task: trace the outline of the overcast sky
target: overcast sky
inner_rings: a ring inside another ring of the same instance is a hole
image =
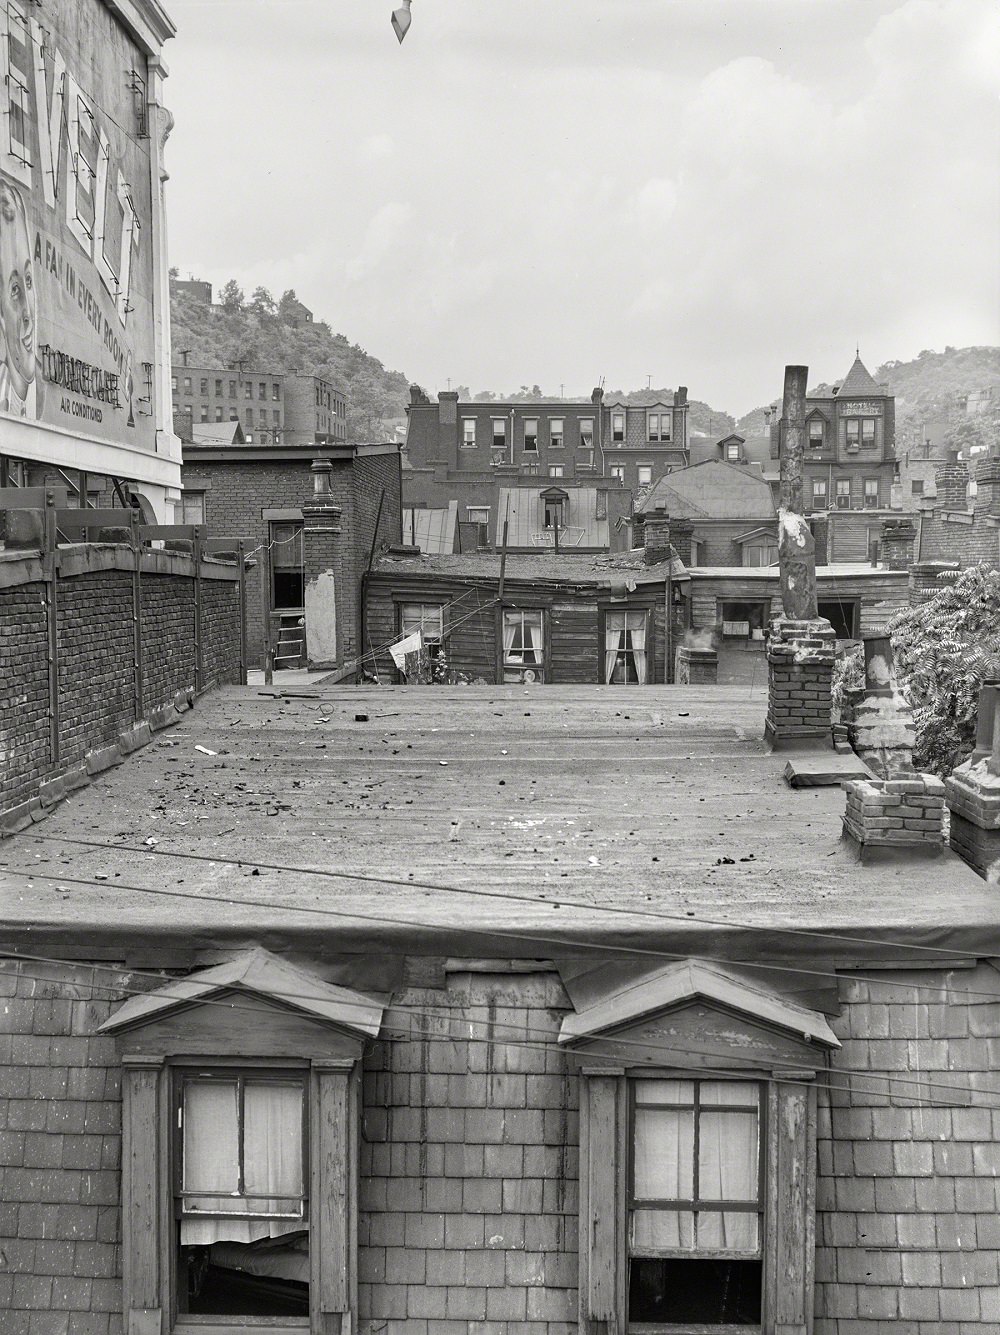
[[[930,348],[1000,342],[999,6],[992,0],[413,0],[413,25],[400,47],[389,25],[393,0],[166,0],[180,31],[168,48],[167,100],[177,120],[167,150],[171,260],[187,275],[297,292],[320,319],[432,391],[459,384],[505,390],[536,382],[547,392],[586,393],[603,377],[609,389],[686,384],[691,395],[738,414],[779,394],[784,363],[807,362],[813,383],[845,375],[858,342],[868,367]]]

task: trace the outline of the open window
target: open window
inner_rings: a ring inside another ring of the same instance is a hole
[[[543,635],[543,614],[542,610],[504,609],[502,617],[503,682],[508,683],[531,684],[542,684],[545,678],[545,661]]]
[[[815,1076],[838,1043],[822,1013],[806,1009],[739,970],[690,959],[649,972],[623,970],[621,965],[561,971],[575,1012],[564,1019],[560,1037],[581,1072],[580,1251],[580,1329],[631,1332],[638,1335],[706,1335],[711,1331],[804,1334],[811,1330],[815,1193]]]
[[[125,1003],[101,1028],[117,1037],[123,1073],[122,1221],[124,1328],[132,1335],[228,1335],[251,1328],[255,1335],[289,1335],[290,1329],[320,1335],[352,1328],[356,1322],[359,1063],[365,1042],[380,1031],[382,1002],[297,969],[263,950],[253,950]]]

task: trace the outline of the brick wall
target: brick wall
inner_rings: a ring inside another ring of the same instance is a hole
[[[205,522],[209,530],[250,540],[246,551],[269,542],[269,521],[263,518],[264,510],[298,510],[311,499],[314,489],[310,458],[262,462],[235,458],[231,462],[196,459],[184,465],[183,478],[185,489],[205,491]],[[332,503],[342,508],[340,540],[352,555],[345,563],[347,588],[337,590],[338,618],[345,617],[345,645],[350,639],[349,657],[360,651],[360,578],[367,564],[382,487],[386,492],[379,528],[379,543],[398,544],[402,539],[399,452],[384,453],[332,459],[331,487]],[[247,624],[248,662],[263,662],[263,633],[260,566],[247,573]]]
[[[111,1011],[111,1002],[93,999],[95,981],[117,988],[128,976],[71,964],[55,966],[0,960],[0,1248],[5,1259],[0,1275],[0,1308],[4,1335],[121,1335],[119,1167],[121,1150],[120,1071],[113,1039],[93,1034]],[[97,996],[108,997],[110,989],[99,985]]]
[[[997,1082],[990,1055],[1000,1035],[1000,999],[996,972],[986,964],[975,969],[913,973],[865,971],[874,981],[842,981],[843,1014],[832,1023],[844,1046],[833,1058],[834,1071],[891,1073],[900,1083],[888,1086],[884,1078],[833,1080],[834,1090],[820,1092],[815,1335],[884,1335],[902,1330],[937,1335],[996,1330],[1000,1321],[1000,1225],[997,1177],[1000,1161],[994,1123]]]
[[[479,1329],[533,1335],[571,1335],[577,1317],[578,1147],[577,1084],[554,1040],[568,1004],[555,975],[506,977],[454,973],[445,992],[411,989],[396,997],[384,1027],[411,1035],[402,1041],[382,1044],[365,1065],[362,1155],[359,1315],[361,1327],[390,1335],[465,1335],[473,1322],[503,1323]],[[412,1017],[410,1007],[434,1013],[433,1018]]]
[[[58,674],[59,761],[53,762],[50,743],[47,610],[48,589],[36,554],[8,555],[0,562],[0,813],[33,797],[39,783],[82,762],[87,752],[111,743],[136,722],[131,549],[106,544],[62,549],[57,587],[56,659]],[[147,552],[140,581],[144,716],[171,699],[176,691],[195,684],[193,565],[189,557],[177,553]],[[239,603],[234,569],[209,562],[203,566],[202,687],[239,681]]]

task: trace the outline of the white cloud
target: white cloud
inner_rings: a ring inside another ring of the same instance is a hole
[[[384,264],[395,269],[399,259],[409,248],[411,227],[414,215],[413,207],[408,203],[390,202],[383,205],[370,220],[358,251],[345,263],[344,270],[349,281],[358,282],[374,273]],[[396,263],[390,263],[396,252]]]

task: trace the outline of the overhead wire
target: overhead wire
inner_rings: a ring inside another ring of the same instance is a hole
[[[513,1031],[498,1042],[528,1050],[550,1053],[554,1050],[572,1052],[557,1044],[552,1030],[489,1019],[475,1020],[464,1013],[454,1014],[455,1008],[432,1008],[392,1002],[385,1005],[386,1011],[402,1011],[415,1019],[462,1025],[464,1041],[490,1043],[493,1035],[505,1030]],[[629,1038],[623,1040],[599,1034],[592,1036],[592,1041],[607,1044],[620,1044],[617,1051],[587,1054],[587,1061],[617,1063],[637,1049],[654,1051],[659,1057],[629,1059],[629,1066],[647,1065],[657,1069],[681,1070],[688,1074],[754,1081],[769,1078],[779,1082],[802,1083],[779,1071],[768,1077],[760,1076],[761,1065],[738,1055],[727,1057],[725,1066],[712,1067],[701,1064],[694,1069],[663,1061],[662,1047],[653,1041]],[[918,1075],[915,1079],[899,1072],[878,1070],[857,1071],[828,1069],[829,1080],[810,1079],[808,1083],[814,1087],[846,1092],[839,1079],[866,1080],[921,1090],[939,1090],[951,1095],[961,1095],[963,1100],[929,1099],[904,1092],[896,1097],[917,1100],[921,1106],[967,1106],[972,1096],[991,1093]],[[79,966],[86,969],[145,976],[166,986],[188,982],[195,986],[198,980],[192,976],[164,979],[162,974],[93,962],[0,952],[0,958],[22,964],[25,960],[65,967]],[[178,991],[176,1002],[219,1008],[228,1012],[245,1011],[259,1019],[259,1007],[192,994],[185,996]],[[120,983],[102,983],[94,979],[90,988],[132,997],[155,998],[158,991],[132,988]],[[379,1030],[379,1041],[417,1041],[434,1035],[411,1028],[407,1030]],[[683,1045],[672,1047],[671,1052],[702,1062],[705,1055],[719,1056],[716,1051]],[[292,1003],[313,999],[313,994],[280,989],[271,994],[277,999]],[[53,985],[52,976],[32,974],[21,967],[19,976]],[[464,1031],[473,1026],[483,1026],[487,1032],[482,1039],[470,1038]],[[371,1003],[342,1001],[342,1005],[368,1009]],[[1000,1091],[996,1091],[997,1103],[980,1102],[978,1106],[1000,1107]],[[544,1041],[520,1037],[527,1034],[543,1034]],[[459,1041],[449,1035],[447,1041]]]

